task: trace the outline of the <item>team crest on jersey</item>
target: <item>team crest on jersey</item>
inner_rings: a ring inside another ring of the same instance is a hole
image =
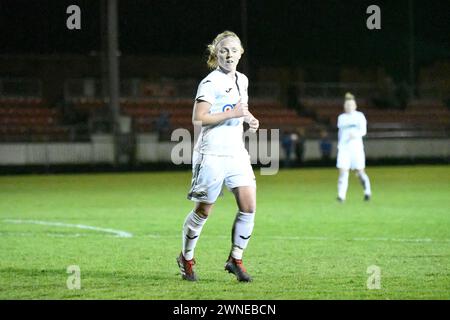
[[[224,106],[223,105],[222,111],[225,112],[229,111],[233,109],[234,109],[235,105],[236,104],[228,104]]]

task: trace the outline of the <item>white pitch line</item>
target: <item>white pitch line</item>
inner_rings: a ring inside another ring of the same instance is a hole
[[[374,238],[366,237],[342,238],[337,238],[314,236],[285,236],[287,237],[279,236],[273,236],[272,239],[285,240],[295,240],[310,241],[308,240],[317,241],[372,241],[374,242],[378,241],[401,242],[416,242],[420,243],[443,242],[450,242],[450,239],[436,239],[434,240],[430,238],[399,238],[377,237],[372,237]]]
[[[98,227],[79,224],[71,224],[59,222],[44,221],[36,220],[30,220],[10,219],[6,219],[3,221],[8,223],[23,224],[32,224],[52,226],[63,227],[83,229],[115,234],[117,237],[130,238],[133,236],[131,233],[119,230]]]
[[[306,236],[301,237],[299,236],[273,236],[269,238],[280,240],[302,240],[325,241],[375,241],[373,242],[379,241],[402,242],[416,242],[420,243],[443,242],[450,242],[450,239],[441,239],[421,238],[399,238],[377,237],[372,237],[374,238],[366,237],[342,238],[337,238],[314,236],[316,237]]]
[[[0,232],[0,236],[4,236],[25,237],[35,237],[39,235],[42,235],[42,233],[24,232]],[[77,233],[71,233],[67,234],[63,233],[45,233],[43,234],[49,237],[67,238],[71,238],[84,236],[83,234]]]
[[[371,241],[375,242],[379,241],[394,242],[427,243],[450,243],[450,239],[413,238],[400,238],[378,237],[371,237],[338,238],[317,236],[257,236],[261,239],[266,239],[286,241],[292,240],[295,241],[364,241],[366,242]],[[21,220],[7,219],[3,222],[23,224],[35,224],[75,228],[106,232],[115,234],[118,237],[123,237],[128,238],[133,237],[133,234],[124,231],[77,224],[69,224],[58,222],[53,222],[33,220]],[[175,239],[180,237],[180,235],[172,234],[146,234],[141,237],[160,239],[167,238]],[[74,237],[83,236],[80,234],[73,234],[69,235],[59,234],[47,234],[48,236],[61,237]],[[223,235],[203,235],[203,237],[210,238],[219,238],[224,239],[230,237]],[[0,236],[8,234],[6,233],[0,233]]]
[[[399,238],[377,237],[370,238],[368,237],[341,238],[337,238],[316,236],[258,236],[259,239],[285,240],[304,241],[375,241],[373,242],[379,241],[402,242],[430,243],[437,242],[446,242],[450,243],[450,239],[442,239],[420,238]],[[169,235],[151,234],[147,234],[143,237],[156,238],[179,238],[179,235]],[[228,238],[230,237],[218,235],[205,235],[202,237],[211,238]]]

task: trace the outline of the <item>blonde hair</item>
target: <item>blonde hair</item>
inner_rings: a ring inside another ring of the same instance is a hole
[[[234,32],[230,31],[224,31],[216,36],[212,43],[207,46],[207,50],[208,54],[207,64],[209,69],[214,69],[218,67],[217,51],[217,47],[220,42],[226,38],[232,37],[237,39],[238,40],[240,44],[241,54],[245,53],[244,52],[244,49],[241,43],[240,39]]]
[[[349,92],[348,91],[345,95],[345,100],[355,100],[355,99],[354,95]]]

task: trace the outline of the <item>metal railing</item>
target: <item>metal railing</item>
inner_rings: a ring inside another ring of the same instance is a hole
[[[281,100],[289,88],[295,88],[299,97],[341,98],[348,90],[359,97],[372,98],[383,91],[376,83],[338,83],[330,82],[322,83],[296,82],[284,84],[277,82],[250,82],[249,93],[252,98],[272,100]],[[132,98],[136,99],[147,98],[171,98],[192,99],[197,89],[198,81],[191,79],[184,80],[164,79],[158,81],[135,78],[121,80],[120,92],[122,98]],[[7,98],[42,98],[43,80],[34,78],[0,78],[0,97]],[[81,98],[89,98],[104,99],[106,95],[102,87],[101,79],[96,78],[66,79],[64,86],[64,93],[66,100]],[[408,92],[413,92],[417,98],[426,99],[444,100],[450,98],[450,87],[437,83],[418,84],[412,91],[410,87],[405,88]],[[396,91],[398,86],[391,89]]]
[[[154,81],[135,78],[123,79],[120,84],[120,94],[121,98],[141,99],[148,98],[192,98],[195,94],[198,84],[192,80],[168,80]],[[64,91],[65,99],[68,100],[83,98],[87,98],[106,99],[106,94],[102,88],[101,79],[87,78],[81,79],[70,79],[65,82]]]
[[[141,99],[150,98],[171,98],[192,99],[195,95],[198,86],[198,82],[194,80],[167,80],[153,81],[142,79],[132,78],[134,79],[125,79],[121,80],[120,91],[121,98]],[[67,100],[84,98],[105,99],[102,88],[101,80],[92,78],[84,78],[82,79],[70,79],[65,82],[64,91],[66,101]],[[249,93],[254,98],[278,100],[281,92],[279,83],[271,82],[256,82],[250,84]]]
[[[382,95],[386,88],[381,88],[378,84],[372,83],[339,83],[333,82],[321,83],[299,82],[286,83],[274,82],[250,82],[249,93],[252,98],[272,100],[282,100],[289,90],[294,88],[298,96],[305,98],[311,97],[329,99],[338,98],[342,98],[346,92],[351,92],[359,97],[368,99]],[[133,98],[137,99],[148,98],[171,98],[192,99],[197,89],[198,82],[194,80],[180,80],[164,79],[159,81],[155,81],[136,78],[124,79],[121,82],[121,90],[120,94],[122,98]],[[100,79],[90,78],[82,79],[70,79],[65,82],[65,95],[66,99],[87,98],[104,98]],[[415,96],[419,98],[432,99],[437,99],[441,100],[450,98],[450,89],[436,84],[425,84],[417,86],[413,91],[409,86],[401,88],[409,92],[414,92]],[[396,85],[389,89],[396,94],[400,88]]]
[[[42,98],[42,80],[38,79],[28,78],[0,78],[0,97],[5,98]]]
[[[310,97],[333,98],[342,98],[346,92],[351,92],[360,97],[370,97],[377,89],[376,85],[369,83],[315,83],[299,82],[293,84],[297,89],[300,97]]]

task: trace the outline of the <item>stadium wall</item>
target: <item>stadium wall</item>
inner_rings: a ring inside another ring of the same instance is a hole
[[[0,143],[0,165],[4,166],[50,165],[81,165],[112,164],[114,157],[113,136],[105,135],[92,136],[91,142],[63,143]],[[367,159],[378,159],[401,158],[409,159],[420,158],[435,158],[450,159],[450,138],[441,138],[437,139],[366,139],[365,144]],[[158,142],[156,136],[152,134],[138,135],[136,146],[136,162],[141,163],[152,163],[171,162],[171,153],[174,146],[178,144],[177,142]],[[319,145],[319,140],[307,140],[305,146],[304,161],[311,161],[320,160],[321,156]],[[336,142],[333,142],[333,149],[332,158],[336,158]],[[284,152],[280,149],[280,157],[282,161],[285,157]],[[188,141],[184,146],[186,151],[191,149]]]

